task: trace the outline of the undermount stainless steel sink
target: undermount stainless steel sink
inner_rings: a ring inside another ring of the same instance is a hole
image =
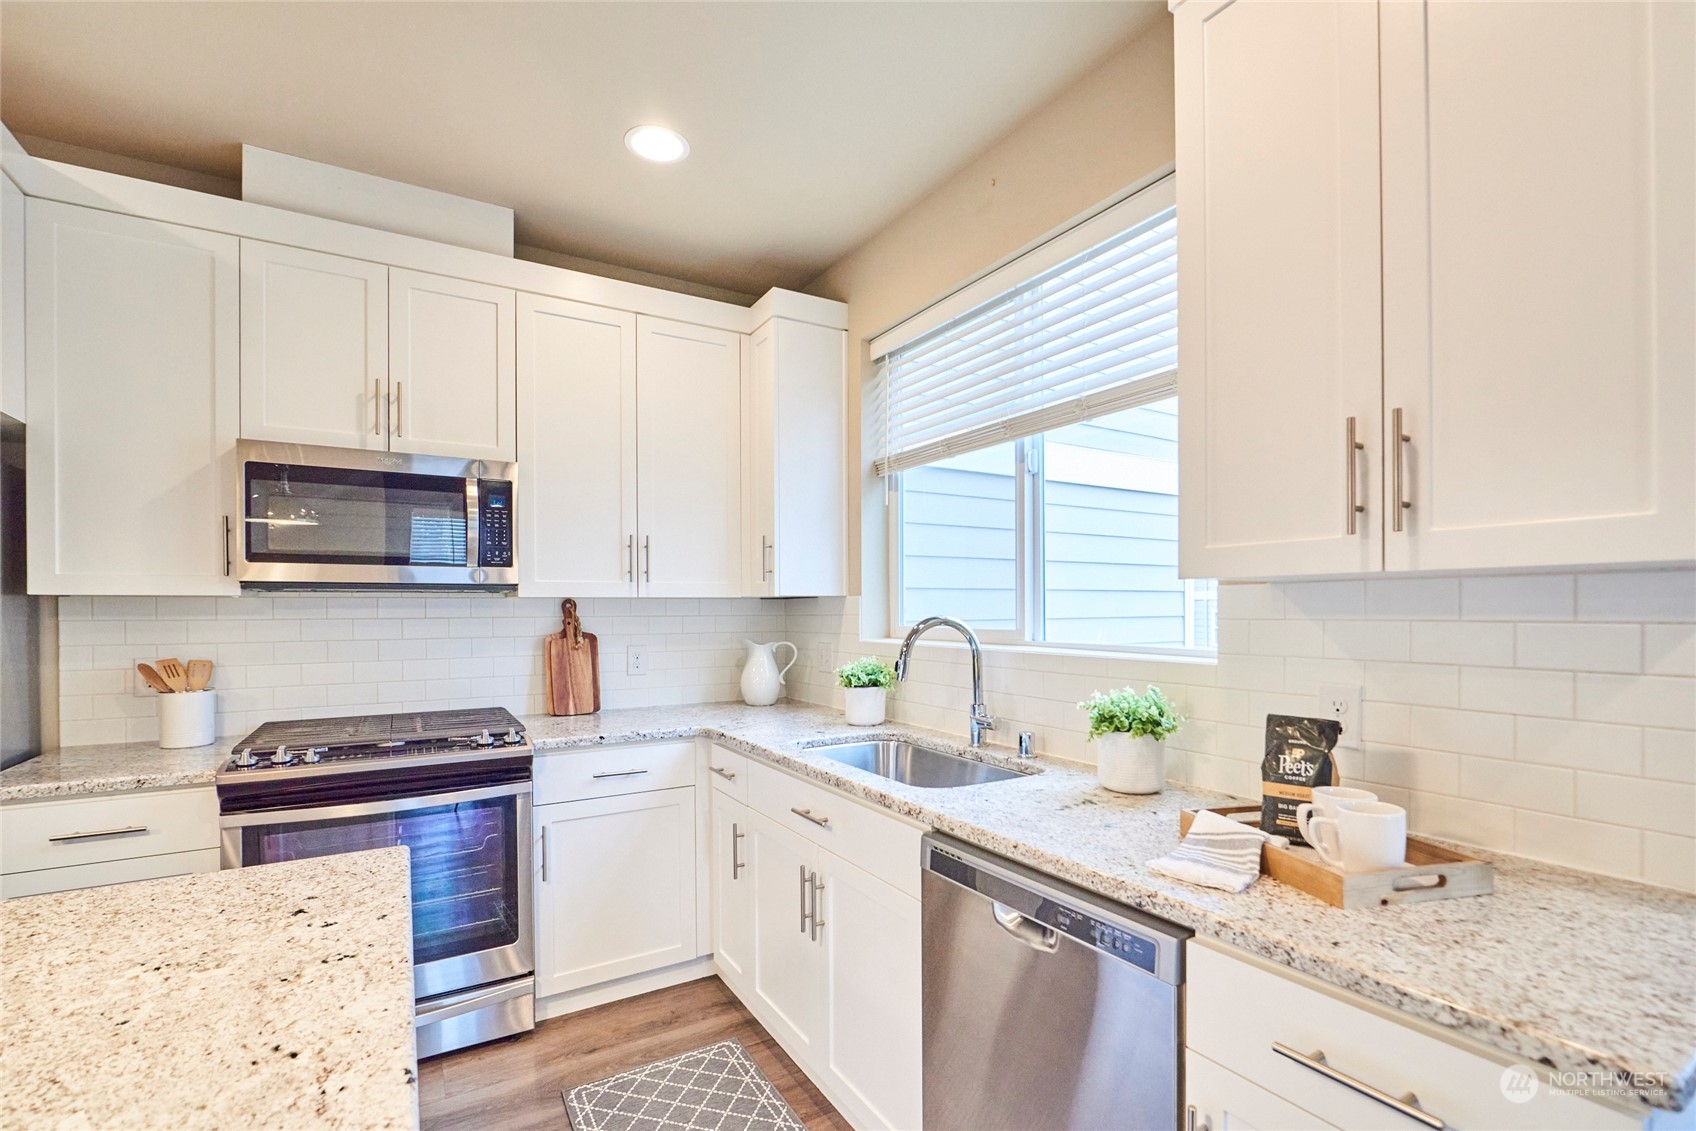
[[[857,741],[810,747],[810,751],[847,765],[903,783],[924,788],[950,788],[988,783],[1028,776],[1018,772],[903,741]]]

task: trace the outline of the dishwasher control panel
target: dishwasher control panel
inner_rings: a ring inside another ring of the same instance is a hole
[[[1157,949],[1153,941],[1065,906],[1045,901],[1037,916],[1065,934],[1152,973],[1157,970]],[[1052,915],[1045,914],[1052,907]]]

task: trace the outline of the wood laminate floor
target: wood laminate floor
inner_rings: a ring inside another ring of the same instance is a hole
[[[564,1131],[569,1127],[561,1092],[567,1089],[728,1038],[737,1038],[811,1131],[850,1131],[848,1124],[718,978],[711,977],[543,1022],[531,1034],[433,1058],[419,1064],[420,1110],[422,1131],[469,1128],[503,1131],[536,1128]]]

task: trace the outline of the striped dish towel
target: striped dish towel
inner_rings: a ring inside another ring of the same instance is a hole
[[[1261,848],[1264,843],[1287,844],[1287,838],[1266,834],[1258,829],[1209,810],[1201,810],[1177,848],[1169,854],[1149,861],[1147,865],[1151,871],[1186,882],[1237,892],[1244,890],[1258,878]]]

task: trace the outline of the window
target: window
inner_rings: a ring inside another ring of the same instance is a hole
[[[883,448],[876,468],[891,483],[895,616],[902,628],[930,614],[957,615],[990,639],[1091,647],[1214,651],[1217,638],[1217,587],[1214,581],[1179,578],[1177,567],[1178,403],[1176,395],[1175,218],[1167,197],[1149,190],[1096,218],[1080,251],[1074,234],[1069,255],[1050,249],[1034,271],[1017,260],[990,279],[1008,284],[882,353]]]

